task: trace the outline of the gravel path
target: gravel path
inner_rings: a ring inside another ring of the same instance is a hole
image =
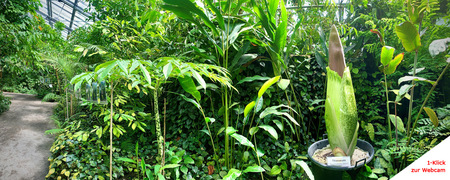
[[[0,180],[43,180],[48,172],[49,163],[47,159],[50,154],[49,150],[54,140],[53,136],[43,134],[47,130],[55,128],[53,122],[50,118],[56,103],[43,102],[32,95],[12,93],[5,93],[3,94],[11,98],[12,103],[9,111],[3,113],[0,117]]]

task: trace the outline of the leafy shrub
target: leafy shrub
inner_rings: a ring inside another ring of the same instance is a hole
[[[4,112],[9,110],[9,107],[11,103],[10,98],[5,96],[0,92],[0,114],[2,114]]]
[[[53,93],[49,93],[45,95],[42,99],[42,101],[47,102],[53,102],[58,101],[62,98],[60,96]]]

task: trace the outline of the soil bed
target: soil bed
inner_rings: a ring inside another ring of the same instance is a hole
[[[332,150],[328,144],[327,146],[321,149],[316,150],[312,158],[314,159],[325,166],[327,165],[327,157],[334,157]],[[356,147],[354,152],[351,158],[351,166],[355,166],[356,161],[358,161],[365,158],[367,160],[369,160],[369,156],[370,157],[368,152]]]

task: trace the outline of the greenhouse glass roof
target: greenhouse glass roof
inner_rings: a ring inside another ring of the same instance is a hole
[[[93,25],[93,20],[87,21],[88,17],[92,14],[88,10],[88,3],[84,0],[40,0],[42,5],[37,12],[40,15],[45,19],[47,23],[53,26],[53,24],[59,21],[65,24],[65,29],[62,33],[62,36],[65,37],[72,31],[80,27],[87,25]]]

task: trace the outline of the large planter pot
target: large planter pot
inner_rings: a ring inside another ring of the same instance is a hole
[[[316,142],[311,145],[308,149],[308,157],[312,162],[312,171],[315,179],[318,180],[326,179],[341,180],[343,172],[345,171],[354,179],[362,166],[365,164],[370,162],[373,158],[374,153],[374,149],[372,145],[367,142],[363,140],[358,139],[356,146],[365,151],[366,151],[370,154],[368,159],[357,160],[356,166],[348,167],[343,167],[327,166],[320,163],[312,158],[316,150],[321,149],[325,147],[329,144],[328,139],[324,139]]]

